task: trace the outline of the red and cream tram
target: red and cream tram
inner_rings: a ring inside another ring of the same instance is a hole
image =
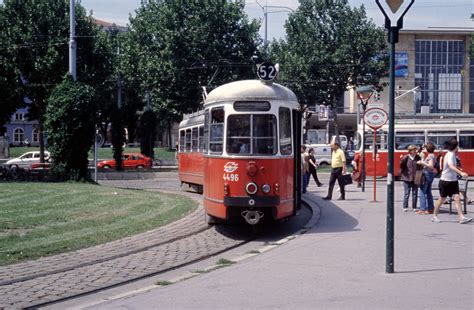
[[[419,119],[399,119],[395,121],[395,145],[394,168],[395,177],[400,175],[400,157],[408,153],[407,149],[409,145],[416,145],[420,147],[431,141],[436,147],[435,156],[440,152],[445,155],[447,141],[454,137],[459,141],[459,150],[458,154],[461,161],[462,167],[470,176],[474,175],[474,118],[470,117],[450,117],[446,116],[442,118]],[[376,166],[376,176],[387,176],[387,170],[388,154],[387,149],[388,125],[385,125],[377,131],[376,140],[376,155],[373,151],[373,131],[370,130],[366,131],[365,138],[366,176],[374,176],[374,159],[377,161]],[[361,158],[362,151],[362,143],[359,142],[356,148],[356,160]],[[358,141],[362,141],[362,133],[361,126],[359,126],[358,137]],[[361,169],[361,160],[357,160]]]
[[[256,224],[264,216],[278,220],[294,215],[299,207],[300,170],[300,159],[301,119],[300,106],[294,93],[285,87],[275,83],[256,80],[245,80],[225,84],[211,91],[205,101],[203,110],[185,117],[180,124],[178,161],[179,167],[179,178],[181,182],[195,188],[203,193],[203,202],[208,222],[227,221],[234,217],[242,216],[249,224]]]

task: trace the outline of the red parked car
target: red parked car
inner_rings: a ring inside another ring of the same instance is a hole
[[[144,155],[137,153],[124,153],[122,156],[122,164],[124,169],[135,169],[152,168],[152,159]],[[113,159],[109,160],[105,160],[98,163],[96,167],[104,169],[116,168],[116,161]]]

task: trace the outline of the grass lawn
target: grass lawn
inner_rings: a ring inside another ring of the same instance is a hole
[[[136,190],[127,190],[82,183],[2,183],[0,187],[0,265],[4,265],[92,246],[153,229],[164,225],[183,217],[196,207],[197,203],[190,199],[176,195]]]
[[[155,155],[155,159],[156,158],[163,160],[171,160],[175,159],[175,152],[171,151],[167,148],[154,148]],[[14,158],[18,157],[23,154],[30,151],[36,151],[40,149],[36,147],[10,147],[10,157]],[[98,149],[98,159],[113,159],[112,147],[103,147]],[[140,147],[125,147],[124,152],[140,153]],[[89,152],[89,158],[93,160],[93,150]]]

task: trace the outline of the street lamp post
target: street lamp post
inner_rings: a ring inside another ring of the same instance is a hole
[[[264,41],[265,49],[268,43],[268,14],[279,13],[286,12],[286,13],[295,11],[292,8],[284,6],[277,6],[261,5],[257,0],[256,3],[258,5],[262,8],[264,16]],[[268,8],[275,9],[281,9],[283,10],[272,11],[268,11]]]
[[[373,93],[373,88],[370,86],[362,86],[357,88],[357,95],[360,100],[360,103],[363,109],[362,128],[362,164],[362,172],[361,176],[362,184],[362,192],[365,192],[366,170],[365,144],[365,123],[364,118],[368,102]]]
[[[405,0],[386,0],[386,3],[392,13],[393,21],[389,16],[381,4],[379,0],[375,1],[385,17],[385,27],[388,32],[388,41],[390,44],[390,72],[389,95],[389,109],[388,148],[388,163],[387,186],[387,220],[386,253],[386,273],[394,273],[394,141],[395,94],[395,45],[398,41],[399,31],[403,26],[403,18],[409,9],[413,4],[415,0],[409,0],[410,2],[398,18],[394,16],[400,8],[404,1]],[[392,26],[392,21],[396,25]]]

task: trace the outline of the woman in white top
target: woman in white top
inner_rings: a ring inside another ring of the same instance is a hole
[[[468,176],[466,172],[459,170],[456,165],[456,153],[458,149],[458,141],[453,137],[449,142],[448,151],[444,158],[442,172],[439,183],[440,196],[435,205],[434,215],[432,219],[433,223],[438,223],[442,222],[437,218],[440,207],[445,201],[448,196],[452,196],[456,207],[459,218],[459,223],[464,224],[469,222],[473,219],[465,217],[462,211],[460,202],[458,178],[457,177],[458,174],[464,178]]]

